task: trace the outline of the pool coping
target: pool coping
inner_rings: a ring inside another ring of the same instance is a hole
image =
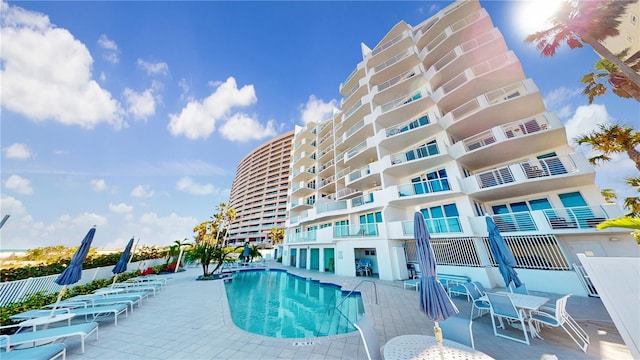
[[[327,340],[347,338],[357,336],[361,336],[357,330],[350,333],[316,337],[294,338],[282,338],[272,337],[264,335],[252,333],[242,329],[233,322],[228,297],[224,283],[233,280],[232,276],[231,278],[224,278],[219,281],[214,280],[220,287],[220,291],[224,294],[222,302],[223,310],[223,319],[226,325],[230,326],[235,330],[249,336],[255,336],[264,340],[272,340],[284,344],[295,346],[301,346],[299,343],[305,343],[303,346],[313,345],[320,342]],[[291,276],[309,281],[312,281],[339,288],[344,293],[348,293],[354,290],[344,290],[342,285],[330,283],[315,279],[294,274],[285,269],[257,268],[243,269],[233,270],[233,272],[270,271],[284,272]],[[365,309],[365,313],[367,313],[367,305],[364,299],[364,295],[358,291],[353,291],[360,294],[363,298],[362,302]]]

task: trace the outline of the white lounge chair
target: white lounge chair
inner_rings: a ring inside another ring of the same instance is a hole
[[[540,336],[540,325],[546,325],[554,327],[561,327],[585,353],[589,344],[589,336],[566,311],[566,303],[571,294],[562,297],[556,300],[555,312],[551,314],[544,311],[532,311],[529,321],[529,325],[532,330],[532,334],[535,330],[536,335],[542,339]]]
[[[66,360],[66,345],[62,343],[55,343],[29,348],[12,350],[7,348],[7,351],[0,351],[0,359],[5,360],[52,360],[59,359]],[[0,335],[0,336],[8,338],[8,335]]]
[[[403,285],[404,289],[411,288],[415,289],[417,292],[419,289],[419,287],[420,279],[407,279],[409,280],[405,280]]]
[[[98,323],[94,322],[78,324],[67,326],[63,326],[51,328],[43,330],[21,332],[11,335],[0,337],[0,348],[10,349],[13,346],[24,344],[35,343],[44,341],[48,341],[52,342],[64,338],[75,336],[79,336],[81,340],[81,352],[84,353],[85,349],[85,339],[90,335],[94,333],[96,334],[96,342],[98,339]],[[19,326],[17,325],[12,325],[3,328]]]

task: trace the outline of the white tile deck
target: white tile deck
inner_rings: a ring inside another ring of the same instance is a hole
[[[85,354],[80,354],[80,343],[69,338],[67,359],[250,359],[367,359],[358,332],[339,336],[296,340],[312,341],[313,345],[294,346],[295,339],[276,339],[248,333],[236,327],[232,322],[222,281],[195,281],[195,277],[201,274],[200,268],[192,268],[174,275],[175,280],[156,296],[151,298],[115,326],[110,318],[100,324],[99,340],[87,339]],[[476,348],[498,359],[539,359],[544,354],[554,354],[560,359],[631,359],[630,353],[616,330],[600,300],[596,298],[570,297],[568,310],[590,335],[591,343],[586,354],[560,329],[543,328],[542,335],[545,340],[533,339],[530,346],[494,336],[489,315],[474,321],[473,330]],[[401,281],[384,281],[373,279],[377,285],[379,304],[375,304],[372,286],[366,283],[361,286],[367,313],[372,316],[381,345],[394,336],[408,334],[433,334],[433,322],[418,310],[417,291],[403,289]],[[349,290],[365,278],[351,278],[297,269],[287,269],[292,273],[341,285]],[[463,316],[469,316],[471,305],[462,296],[454,299]]]

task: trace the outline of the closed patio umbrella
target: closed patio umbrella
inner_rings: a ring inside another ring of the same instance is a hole
[[[123,251],[119,260],[116,264],[112,270],[112,273],[115,274],[112,285],[112,288],[115,283],[117,279],[118,275],[126,271],[131,249],[133,245],[134,239],[135,238],[131,238]]]
[[[63,286],[57,297],[57,300],[51,312],[51,316],[55,316],[55,311],[62,297],[66,291],[68,285],[76,283],[80,280],[82,273],[82,265],[89,251],[96,230],[95,225],[87,234],[81,243],[78,249],[72,258],[69,265],[55,280],[56,283]]]
[[[459,312],[442,285],[437,279],[436,262],[434,254],[430,244],[430,235],[426,225],[425,219],[422,213],[418,211],[414,215],[414,236],[416,240],[418,262],[422,272],[420,280],[419,302],[420,310],[426,314],[428,318],[435,322],[434,333],[439,344],[442,344],[442,334],[437,321],[443,321]]]
[[[242,255],[246,263],[248,263],[248,259],[250,255],[250,253],[249,242],[246,242],[245,245]]]
[[[510,282],[514,283],[515,287],[521,287],[521,282],[514,268],[516,265],[516,261],[512,252],[506,243],[494,221],[488,216],[486,216],[486,221],[490,248],[506,286],[508,287]]]

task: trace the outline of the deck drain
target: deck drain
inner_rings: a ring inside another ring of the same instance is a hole
[[[309,346],[314,345],[314,342],[312,341],[295,341],[297,342],[293,342],[293,346]]]

